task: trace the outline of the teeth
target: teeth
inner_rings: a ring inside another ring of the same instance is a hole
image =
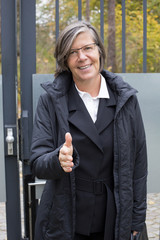
[[[89,65],[83,67],[79,67],[79,69],[83,69],[82,70],[87,68],[91,66]]]

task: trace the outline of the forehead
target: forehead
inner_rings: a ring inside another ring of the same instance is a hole
[[[75,39],[74,40],[71,46],[71,48],[76,49],[74,48],[79,48],[83,46],[94,42],[94,40],[93,36],[90,31],[88,32],[83,32],[79,33]]]

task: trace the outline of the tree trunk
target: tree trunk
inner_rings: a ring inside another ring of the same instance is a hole
[[[109,0],[108,3],[108,43],[107,60],[107,67],[110,71],[115,72],[116,72],[116,55],[115,38],[115,0]]]
[[[90,19],[90,0],[86,0],[86,21],[88,21],[89,23]]]

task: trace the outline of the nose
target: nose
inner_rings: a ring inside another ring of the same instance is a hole
[[[85,60],[87,57],[82,50],[83,49],[79,49],[78,54],[78,60]]]

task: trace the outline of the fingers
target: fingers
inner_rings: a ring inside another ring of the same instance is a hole
[[[67,151],[63,148],[65,147],[62,147],[59,154],[59,159],[61,166],[65,172],[71,172],[72,170],[73,165],[74,167],[73,161],[73,157],[71,155],[67,154]]]
[[[137,236],[135,235],[139,233],[137,231],[133,231],[133,236]]]
[[[73,162],[64,162],[66,163],[62,162],[61,161],[61,166],[65,172],[71,172],[73,167]]]
[[[59,155],[59,159],[61,166],[65,172],[71,172],[72,170],[73,165],[74,167],[73,160],[73,156],[72,158],[73,153],[72,138],[71,134],[70,133],[66,133],[65,138],[65,142],[60,150]]]
[[[70,154],[66,153],[69,151],[65,151],[63,146],[60,150],[59,157],[60,160],[62,164],[60,165],[64,166],[68,166],[66,165],[72,166],[73,164],[72,165],[73,158]]]

